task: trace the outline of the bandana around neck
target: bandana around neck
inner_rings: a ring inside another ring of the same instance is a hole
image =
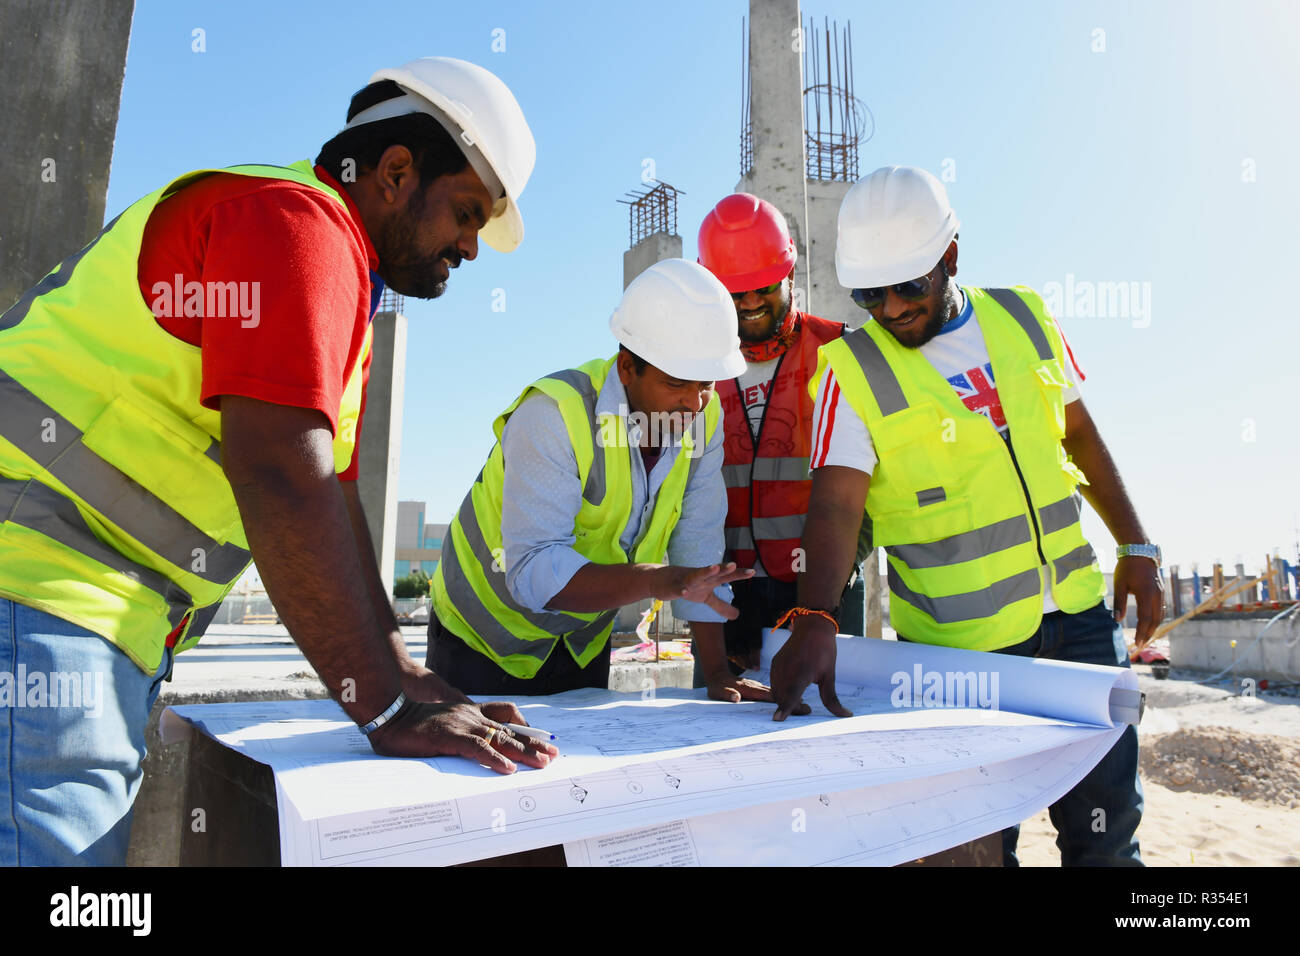
[[[761,342],[741,342],[741,352],[747,362],[754,363],[769,361],[782,355],[794,342],[797,335],[797,326],[795,310],[791,307],[782,324],[771,337]]]

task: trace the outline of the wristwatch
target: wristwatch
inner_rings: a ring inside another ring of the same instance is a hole
[[[1162,557],[1160,548],[1154,544],[1145,543],[1141,544],[1129,544],[1119,545],[1116,550],[1117,557],[1138,556],[1152,559],[1158,568],[1162,566]]]

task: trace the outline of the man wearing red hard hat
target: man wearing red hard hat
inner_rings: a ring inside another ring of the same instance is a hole
[[[698,237],[699,261],[725,285],[735,303],[745,371],[735,379],[716,383],[724,413],[725,445],[723,472],[729,498],[725,532],[730,560],[755,570],[754,578],[733,583],[734,601],[740,617],[725,624],[727,652],[736,670],[757,666],[762,640],[761,631],[796,603],[796,575],[803,567],[800,543],[811,488],[809,458],[812,446],[813,402],[807,387],[817,367],[817,348],[843,335],[843,325],[800,311],[793,303],[794,268],[798,256],[784,216],[773,204],[745,192],[724,197],[704,219]]]

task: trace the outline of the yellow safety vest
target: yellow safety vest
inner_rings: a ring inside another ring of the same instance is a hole
[[[196,645],[212,613],[252,560],[235,500],[220,463],[221,414],[200,404],[201,350],[160,327],[139,289],[137,271],[143,231],[156,204],[201,177],[218,172],[294,181],[320,190],[343,204],[338,193],[319,180],[306,160],[288,167],[249,166],[192,171],[136,202],[0,316],[0,595],[67,620],[108,638],[148,674],[158,670],[167,635],[190,616],[176,652]],[[363,361],[372,341],[369,330],[343,393],[333,451],[337,472],[351,461],[361,400]]]
[[[879,460],[871,480],[865,508],[873,523],[874,543],[886,548],[892,625],[899,634],[918,642],[992,651],[1028,639],[1040,625],[1044,594],[1040,566],[1046,563],[1053,600],[1065,612],[1076,613],[1097,604],[1106,591],[1095,553],[1081,533],[1079,483],[1088,481],[1062,448],[1065,418],[1062,390],[1066,385],[1063,344],[1038,295],[1030,289],[962,289],[971,301],[988,349],[1010,437],[1009,446],[986,416],[970,411],[920,351],[904,347],[875,321],[821,348],[814,388],[829,365],[846,400],[867,426]]]
[[[575,453],[583,495],[574,524],[575,550],[594,564],[622,564],[630,561],[619,542],[631,516],[632,495],[631,453],[625,427],[615,413],[595,414],[597,396],[617,358],[594,361],[544,377],[530,386],[494,421],[495,446],[449,528],[432,584],[434,609],[441,624],[514,677],[528,679],[535,676],[561,639],[579,666],[585,667],[606,645],[618,609],[597,612],[531,611],[514,599],[506,586],[501,524],[504,469],[501,438],[506,421],[524,399],[536,390],[556,401]],[[631,560],[637,563],[663,562],[670,538],[680,516],[686,486],[700,459],[694,452],[698,441],[700,456],[718,426],[720,406],[715,393],[703,411],[703,437],[695,425],[682,436],[682,447],[659,491],[651,517]]]

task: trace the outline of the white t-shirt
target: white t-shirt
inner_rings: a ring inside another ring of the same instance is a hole
[[[961,311],[930,341],[918,350],[950,383],[968,409],[988,417],[1000,434],[1006,432],[1007,426],[996,388],[989,354],[970,300],[964,299]],[[869,433],[863,421],[845,400],[832,372],[829,368],[819,384],[813,418],[815,428],[811,464],[813,469],[827,465],[850,467],[871,475],[878,461]],[[1066,405],[1080,398],[1078,383],[1086,379],[1062,333],[1068,360],[1065,370],[1069,385],[1062,392]],[[1058,609],[1051,597],[1050,588],[1044,587],[1044,613]]]
[[[765,411],[773,378],[780,360],[780,356],[771,360],[760,362],[747,362],[747,368],[736,380],[739,393],[749,421],[751,432],[756,442]]]

